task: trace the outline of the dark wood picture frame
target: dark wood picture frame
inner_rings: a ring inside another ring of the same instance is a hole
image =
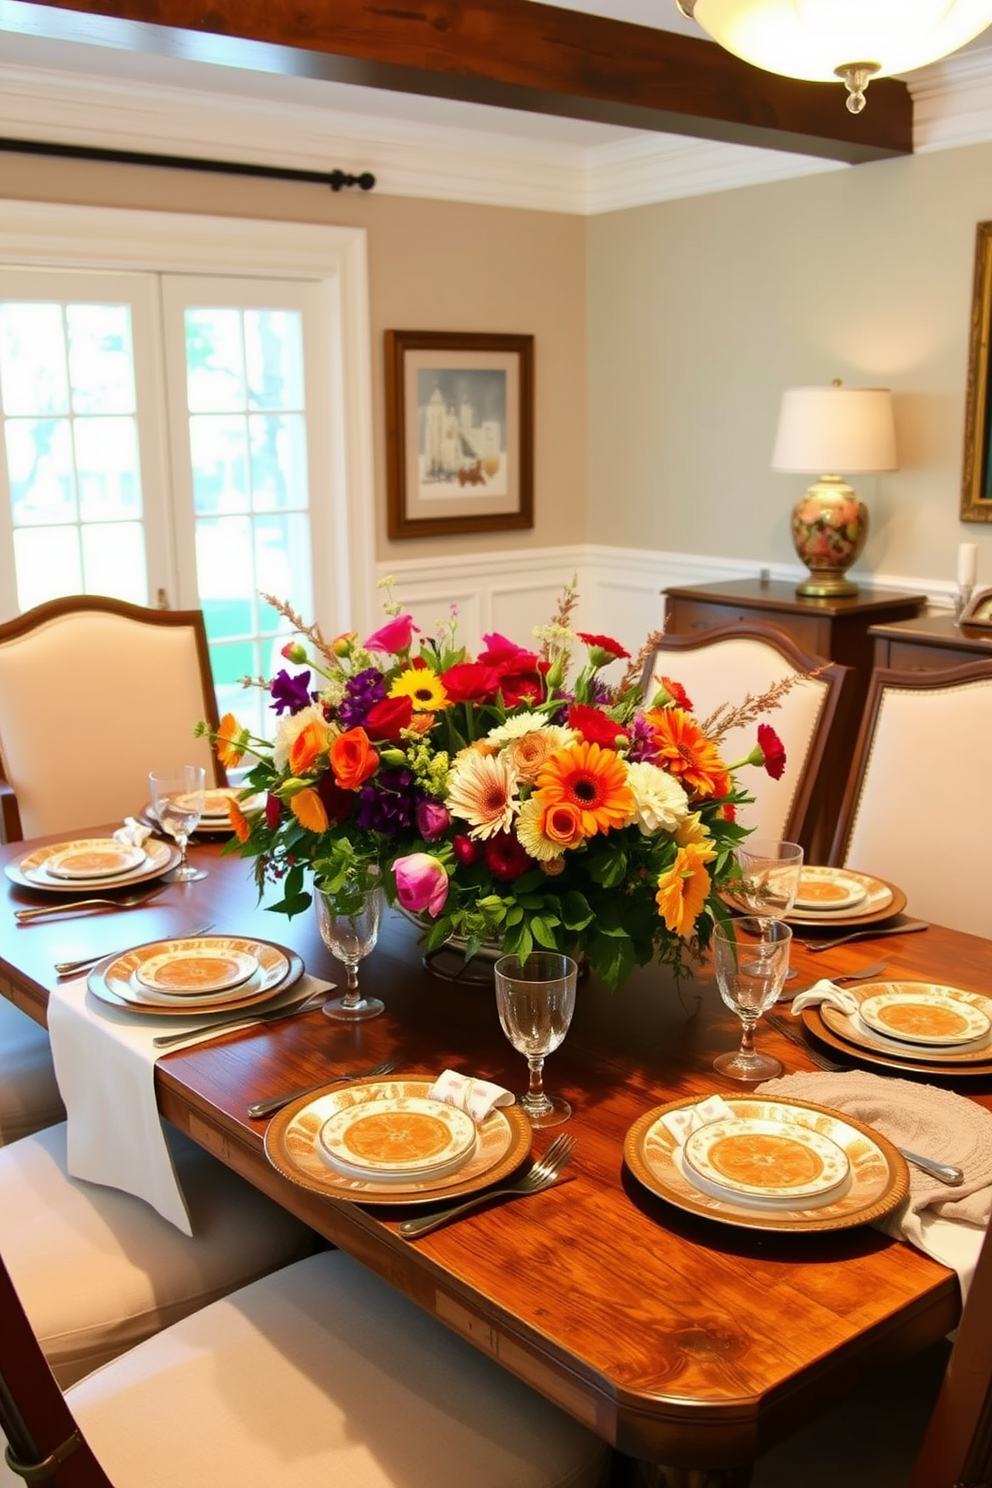
[[[992,222],[982,222],[977,225],[966,406],[965,435],[960,515],[962,521],[992,522],[992,408],[990,404],[990,332],[992,328]]]
[[[392,539],[533,528],[534,378],[534,337],[527,335],[386,330],[385,337],[387,492],[387,534]]]

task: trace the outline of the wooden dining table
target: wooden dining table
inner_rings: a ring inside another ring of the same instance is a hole
[[[614,993],[588,975],[580,979],[575,1016],[565,1042],[547,1061],[546,1084],[571,1102],[575,1153],[560,1183],[535,1196],[485,1205],[413,1243],[399,1237],[397,1223],[421,1209],[373,1206],[312,1192],[276,1170],[264,1153],[265,1120],[249,1119],[248,1103],[393,1059],[400,1074],[433,1076],[448,1067],[522,1091],[526,1065],[501,1032],[490,977],[467,983],[424,968],[416,926],[390,910],[376,949],[361,967],[361,983],[385,1002],[384,1015],[355,1025],[333,1022],[317,1010],[164,1054],[155,1067],[160,1113],[332,1243],[350,1253],[465,1339],[597,1432],[617,1449],[617,1480],[684,1485],[745,1485],[754,1459],[850,1390],[870,1386],[884,1370],[943,1337],[958,1321],[961,1300],[955,1273],[871,1225],[797,1233],[734,1226],[678,1208],[639,1183],[624,1161],[624,1138],[638,1117],[676,1098],[741,1094],[743,1089],[713,1072],[712,1059],[739,1041],[740,1024],[719,998],[706,960],[680,985],[658,964],[639,969]],[[272,885],[259,901],[250,863],[213,841],[191,849],[206,878],[170,886],[145,907],[16,923],[16,908],[55,900],[3,877],[0,892],[0,993],[42,1021],[57,961],[126,949],[210,923],[215,932],[254,936],[298,951],[315,977],[340,978],[341,969],[322,946],[312,911],[288,920],[263,907],[279,895]],[[950,982],[977,990],[992,987],[992,942],[933,925],[922,932],[867,940],[814,954],[795,941],[792,961],[800,984],[888,958],[887,976]],[[805,1050],[761,1022],[756,1041],[790,1072],[813,1067]],[[992,1077],[951,1081],[960,1092],[992,1109]],[[17,863],[34,844],[0,846],[0,866]],[[543,1152],[555,1133],[536,1132],[532,1151]],[[440,971],[457,971],[460,962],[446,953]]]

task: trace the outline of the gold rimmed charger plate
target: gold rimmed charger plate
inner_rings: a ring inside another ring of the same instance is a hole
[[[59,878],[46,872],[45,865],[48,859],[72,846],[71,840],[35,849],[17,862],[5,865],[6,875],[14,882],[29,889],[69,895],[79,898],[82,892],[129,887],[159,877],[180,861],[179,847],[164,841],[149,839],[144,846],[144,857],[142,863],[132,869],[102,878],[72,879]]]
[[[254,1007],[268,1001],[300,979],[304,969],[302,959],[290,950],[272,943],[239,937],[179,937],[171,940],[159,940],[136,947],[123,954],[108,956],[90,972],[87,979],[88,989],[100,1000],[110,1005],[144,1015],[189,1017],[198,1014]],[[202,996],[154,994],[136,979],[135,973],[143,961],[194,946],[209,946],[212,941],[220,946],[256,956],[259,971],[247,982],[226,992]]]
[[[325,1094],[301,1098],[275,1114],[265,1132],[265,1150],[268,1160],[280,1173],[301,1187],[325,1196],[375,1205],[412,1205],[479,1192],[511,1174],[530,1154],[533,1128],[517,1105],[495,1109],[479,1127],[476,1148],[463,1165],[443,1176],[411,1179],[409,1183],[349,1177],[332,1169],[320,1152],[319,1134],[325,1122],[348,1106],[364,1102],[426,1096],[433,1085],[433,1076],[414,1076],[405,1078],[358,1081],[329,1088]]]
[[[824,911],[793,909],[785,919],[788,924],[805,928],[850,928],[886,920],[902,912],[908,903],[906,893],[893,884],[867,874],[845,869],[844,876],[863,882],[867,896],[851,908]]]
[[[736,1227],[795,1233],[828,1231],[853,1227],[873,1222],[895,1208],[908,1193],[909,1177],[905,1161],[887,1138],[851,1118],[810,1103],[778,1098],[752,1096],[726,1099],[735,1117],[746,1120],[805,1125],[835,1143],[846,1154],[851,1176],[850,1186],[833,1201],[808,1208],[764,1208],[702,1193],[681,1170],[675,1156],[677,1142],[659,1118],[698,1103],[692,1100],[677,1100],[648,1111],[631,1126],[624,1140],[624,1159],[635,1178],[652,1193],[680,1209]]]
[[[883,1067],[925,1073],[972,1077],[992,1075],[992,1036],[982,1047],[901,1045],[895,1039],[886,1039],[836,1009],[821,1005],[803,1009],[800,1016],[806,1029],[818,1039],[848,1057]],[[919,989],[934,984],[904,981],[900,983],[875,982],[847,988],[859,1001],[897,985]],[[992,1016],[992,1000],[980,994],[954,988],[954,995]]]

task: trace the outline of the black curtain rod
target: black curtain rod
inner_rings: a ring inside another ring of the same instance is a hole
[[[336,192],[346,187],[357,186],[364,191],[371,190],[376,184],[374,174],[366,172],[356,175],[336,169],[327,173],[261,165],[95,147],[0,138],[0,151],[64,158],[192,170],[326,185]]]

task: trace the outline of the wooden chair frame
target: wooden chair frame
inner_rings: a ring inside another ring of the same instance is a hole
[[[659,652],[669,653],[673,656],[672,673],[677,676],[677,659],[679,655],[733,640],[750,640],[764,643],[778,653],[798,673],[815,672],[827,688],[823,709],[813,740],[802,779],[798,783],[792,805],[782,834],[784,839],[808,844],[815,822],[818,775],[836,725],[843,717],[842,704],[846,705],[851,668],[804,651],[786,631],[773,624],[754,621],[717,626],[688,635],[665,635],[658,648],[647,661],[642,676],[642,686],[646,691],[656,670]],[[774,727],[775,715],[771,713],[767,721]]]
[[[106,613],[140,625],[191,629],[194,633],[202,686],[203,716],[214,732],[219,727],[219,720],[204,618],[201,610],[165,610],[142,607],[105,596],[73,595],[46,602],[0,625],[0,648],[8,640],[25,635],[59,617],[85,613]],[[22,841],[23,831],[15,787],[6,777],[0,748],[0,819],[6,841]],[[215,785],[226,785],[226,776],[212,751],[213,779]]]

